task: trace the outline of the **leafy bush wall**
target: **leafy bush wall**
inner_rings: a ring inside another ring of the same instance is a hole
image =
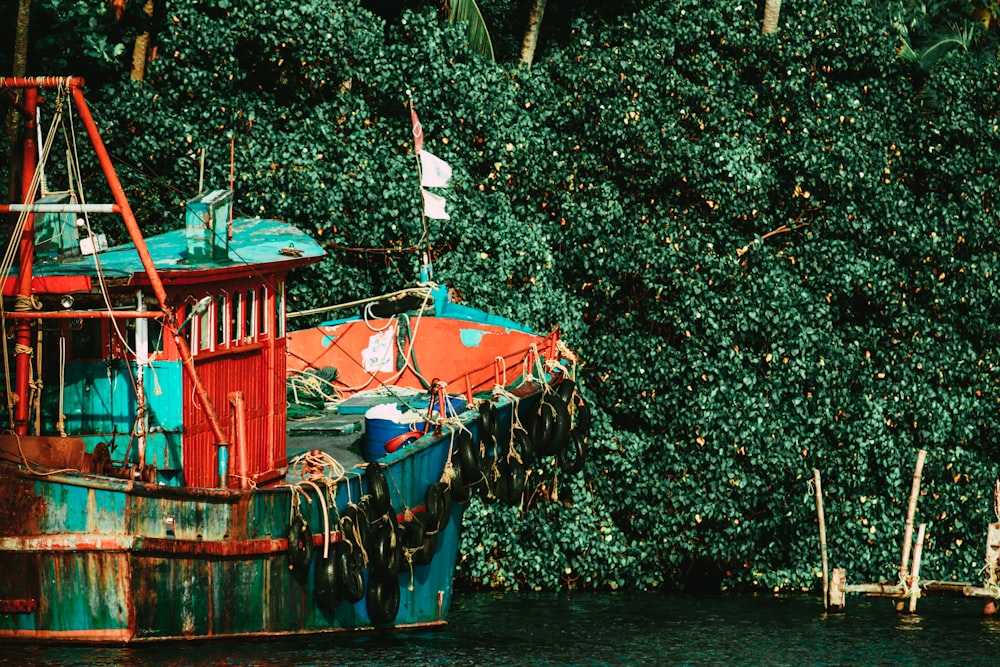
[[[400,286],[414,277],[423,240],[406,101],[412,93],[431,151],[456,167],[449,222],[430,224],[438,279],[458,287],[467,301],[545,329],[558,323],[586,362],[581,371],[596,412],[590,460],[582,476],[564,477],[547,467],[532,472],[532,495],[521,510],[472,502],[462,543],[461,577],[477,587],[688,587],[815,588],[819,561],[814,501],[807,485],[815,467],[824,473],[831,558],[855,579],[893,579],[912,468],[918,448],[930,450],[918,519],[929,524],[923,571],[935,579],[976,579],[991,508],[999,439],[997,172],[1000,96],[996,42],[984,31],[977,50],[952,52],[927,71],[897,57],[902,26],[910,40],[928,39],[932,27],[965,18],[964,3],[935,3],[919,19],[890,3],[855,0],[786,6],[778,34],[761,36],[756,3],[634,2],[635,12],[610,17],[584,10],[566,31],[552,36],[531,70],[483,61],[465,50],[462,31],[430,10],[408,11],[388,25],[351,1],[286,3],[210,1],[169,5],[156,26],[159,51],[141,84],[127,80],[128,46],[135,30],[91,5],[35,0],[33,70],[36,74],[83,73],[137,208],[153,228],[177,223],[180,203],[197,190],[196,150],[207,150],[209,184],[228,182],[230,140],[234,141],[239,213],[289,219],[328,244],[330,258],[295,281],[290,298],[304,307]],[[81,40],[66,38],[82,20],[92,27]]]

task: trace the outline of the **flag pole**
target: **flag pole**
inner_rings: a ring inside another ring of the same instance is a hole
[[[423,180],[420,154],[423,144],[423,135],[422,126],[417,116],[412,98],[408,90],[409,103],[414,141],[414,158],[416,162],[418,187],[420,194],[420,208],[423,233],[426,248],[421,262],[420,275],[420,283],[428,282],[433,279],[432,252],[427,217],[425,209],[423,189],[422,184]]]

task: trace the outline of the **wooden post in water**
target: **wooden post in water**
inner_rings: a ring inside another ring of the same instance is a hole
[[[846,594],[843,587],[846,586],[846,568],[834,568],[831,577],[828,596],[829,600],[829,605],[832,610],[840,612],[844,611],[845,605]]]
[[[909,610],[911,613],[916,612],[917,600],[920,596],[919,581],[919,574],[923,544],[925,535],[926,523],[920,523],[913,554],[913,560],[911,574],[908,580]]]
[[[923,465],[926,457],[926,450],[920,449],[918,454],[913,476],[904,533],[901,560],[899,570],[899,580],[901,585],[906,582],[909,571],[909,562],[912,543],[914,517],[919,493]],[[903,610],[903,601],[899,601],[896,606],[898,612]]]
[[[984,584],[983,588],[995,591],[998,584],[998,565],[1000,565],[1000,523],[992,523],[988,525],[986,544],[984,575]],[[993,615],[997,613],[997,606],[995,600],[989,599],[984,606],[984,614]]]
[[[828,588],[829,584],[827,551],[825,521],[822,492],[821,475],[819,469],[814,469],[814,485],[819,527],[819,534],[821,554],[822,572],[822,585],[824,609],[828,609],[829,603],[829,597]]]
[[[992,523],[988,525],[985,558],[986,566],[984,569],[984,580],[986,584],[998,584],[998,564],[1000,564],[1000,523]]]

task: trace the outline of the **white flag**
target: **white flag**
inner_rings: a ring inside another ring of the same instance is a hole
[[[421,164],[421,185],[425,187],[448,187],[452,176],[452,169],[448,163],[426,151],[422,151],[418,153]]]
[[[442,197],[427,191],[421,188],[424,202],[424,211],[426,216],[433,219],[450,220],[450,216],[445,211],[446,200]]]

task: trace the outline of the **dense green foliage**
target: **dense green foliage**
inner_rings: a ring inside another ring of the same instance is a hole
[[[1000,400],[998,233],[996,167],[1000,136],[1000,70],[992,34],[976,26],[977,49],[954,49],[925,69],[897,56],[902,26],[915,49],[932,40],[935,28],[967,21],[965,2],[908,4],[852,0],[786,6],[777,35],[760,36],[757,3],[637,0],[620,16],[602,16],[584,6],[569,24],[554,0],[547,11],[555,25],[532,70],[517,69],[511,54],[523,28],[514,18],[493,31],[501,63],[489,63],[467,51],[462,32],[429,6],[385,22],[351,1],[175,3],[153,21],[159,48],[142,84],[128,81],[128,58],[138,19],[117,24],[104,4],[34,0],[32,74],[83,72],[94,82],[90,95],[139,211],[159,226],[179,219],[179,203],[197,189],[196,148],[208,151],[208,183],[227,181],[230,140],[235,136],[237,196],[241,212],[291,220],[328,244],[330,259],[297,279],[291,297],[302,306],[355,297],[413,280],[423,239],[406,101],[411,93],[423,122],[429,150],[456,167],[448,222],[431,224],[437,278],[460,289],[468,302],[545,329],[557,323],[585,361],[581,373],[596,410],[590,461],[580,477],[537,469],[524,509],[470,506],[460,569],[466,581],[486,586],[674,587],[704,574],[723,587],[814,588],[820,560],[810,482],[814,467],[823,472],[832,562],[848,567],[850,578],[894,579],[912,466],[919,447],[929,451],[918,520],[929,524],[923,570],[932,578],[976,579],[992,506]],[[483,0],[486,21],[500,20]]]

